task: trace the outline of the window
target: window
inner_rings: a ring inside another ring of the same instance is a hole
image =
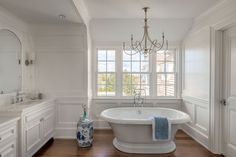
[[[157,81],[156,79],[157,85],[157,96],[169,96],[171,97],[176,96],[176,88],[175,90],[176,83],[176,79],[175,60],[175,50],[170,50],[166,51],[158,51],[158,53],[156,55],[156,73]]]
[[[115,71],[116,73],[116,69],[115,62],[116,64],[115,50],[98,50],[97,53],[97,96],[115,96],[116,94],[116,76]]]
[[[127,54],[123,52],[123,71],[122,78],[123,76],[122,89],[122,95],[125,96],[131,96],[134,94],[134,90],[137,89],[144,89],[145,93],[141,93],[144,95],[149,96],[149,58],[142,55],[138,53],[134,55],[127,55]]]
[[[176,68],[178,63],[176,59],[177,53],[177,49],[170,49],[167,51],[159,51],[153,54],[146,57],[143,55],[138,53],[134,55],[128,55],[118,48],[111,48],[109,49],[97,49],[96,54],[95,75],[94,88],[96,89],[94,95],[101,97],[133,97],[135,89],[142,89],[142,95],[146,95],[147,97],[158,98],[174,98],[178,96],[177,89],[176,91],[178,77],[177,73],[178,69]]]

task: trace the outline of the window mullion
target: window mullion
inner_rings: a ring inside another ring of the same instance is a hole
[[[101,92],[104,96],[110,96],[123,97],[123,92],[125,89],[125,95],[129,95],[134,93],[132,89],[137,88],[141,88],[145,89],[149,88],[149,91],[147,91],[149,97],[154,98],[159,97],[160,94],[167,98],[170,94],[172,98],[173,96],[177,97],[179,92],[178,86],[179,82],[179,77],[178,73],[179,68],[178,57],[176,49],[172,51],[161,51],[158,53],[162,53],[161,59],[157,53],[150,54],[148,60],[145,59],[143,60],[141,55],[137,56],[133,56],[127,57],[122,55],[124,55],[122,50],[118,48],[111,50],[115,50],[115,59],[114,63],[113,58],[110,58],[110,49],[100,49],[106,51],[106,55],[104,51],[104,57],[100,57],[99,60],[101,62],[106,62],[104,63],[99,63],[101,70],[105,64],[106,67],[99,73],[97,67],[94,67],[94,74],[97,78],[94,78],[96,93],[96,97],[101,95],[98,90],[101,88],[107,88],[105,89],[101,89]],[[103,86],[98,86],[100,82],[98,77],[102,77],[107,80]],[[164,70],[161,72],[157,72],[157,66],[159,63],[157,60],[158,58],[160,61],[160,65]],[[123,63],[126,63],[124,67],[126,68],[130,68],[132,69],[127,71],[123,71]],[[110,66],[114,66],[115,61],[115,66],[115,71],[109,72],[111,68]],[[172,66],[173,62],[174,72],[168,72]],[[142,67],[147,68],[148,66],[148,71],[142,71]],[[96,65],[98,65],[98,57],[96,52]],[[113,92],[113,88],[115,88],[115,94],[109,92]],[[102,73],[106,74],[102,76],[97,74]],[[114,83],[113,79],[117,80],[116,81],[113,87],[113,83]],[[171,86],[167,86],[168,80]],[[174,58],[172,62],[172,55],[174,55]],[[158,88],[158,82],[161,85]],[[157,81],[158,77],[160,80],[160,82]],[[145,80],[143,82],[142,75]],[[160,90],[161,94],[157,92]],[[172,97],[172,92],[174,92],[173,95]],[[125,79],[125,82],[122,80]],[[104,91],[106,93],[102,93]],[[138,67],[140,70],[139,72]]]
[[[107,95],[107,87],[108,89],[107,82],[107,49],[106,51],[106,86],[105,84],[106,92],[106,97]]]
[[[157,94],[157,78],[156,74],[157,76],[156,69],[156,63],[157,65],[156,60],[156,53],[154,53],[150,55],[151,58],[149,59],[150,69],[149,74],[150,72],[150,79],[149,83],[150,85],[153,84],[153,86],[150,86],[150,95],[151,97],[155,97]]]
[[[121,97],[122,95],[122,88],[123,84],[122,86],[122,82],[123,78],[122,80],[123,75],[122,72],[123,68],[121,67],[123,67],[122,58],[122,50],[118,49],[116,49],[117,53],[116,54],[116,95],[117,97]]]

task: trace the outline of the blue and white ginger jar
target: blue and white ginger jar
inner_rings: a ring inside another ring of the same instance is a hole
[[[90,120],[86,118],[81,117],[77,125],[77,140],[80,147],[88,147],[92,145],[93,139],[93,121]]]

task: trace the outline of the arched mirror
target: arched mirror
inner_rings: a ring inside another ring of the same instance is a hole
[[[19,91],[21,90],[22,86],[22,78],[21,59],[21,50],[22,48],[21,43],[19,39],[16,35],[16,34],[6,29],[2,29],[1,31],[0,29],[0,93],[2,94],[14,92],[18,90]]]

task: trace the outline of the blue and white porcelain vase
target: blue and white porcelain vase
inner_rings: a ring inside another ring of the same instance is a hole
[[[84,112],[83,116],[81,116],[77,124],[77,140],[80,147],[88,147],[92,145],[93,139],[93,121],[89,120],[87,117],[86,105],[85,107],[83,104],[83,108]]]

